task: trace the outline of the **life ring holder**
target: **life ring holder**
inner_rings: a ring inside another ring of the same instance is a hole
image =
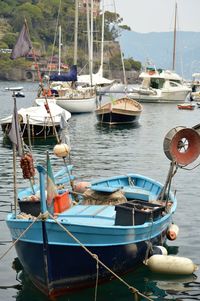
[[[164,138],[163,147],[165,154],[169,160],[174,161],[179,165],[182,166],[188,165],[197,159],[200,153],[200,137],[198,133],[198,132],[191,128],[188,128],[181,126],[171,129]]]

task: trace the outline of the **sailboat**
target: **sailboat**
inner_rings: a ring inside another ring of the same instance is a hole
[[[82,75],[78,75],[78,81],[81,85],[90,86],[95,86],[97,91],[98,92],[102,93],[108,90],[113,85],[115,81],[103,77],[103,67],[104,47],[104,3],[102,3],[102,19],[101,40],[101,60],[99,69],[97,73],[93,73],[93,12],[92,5],[91,7],[91,19],[90,34],[90,38],[88,38],[89,44],[88,51],[89,49],[89,59],[90,57],[89,64],[90,74]],[[93,1],[91,1],[91,6],[92,4],[93,6]],[[89,14],[89,12],[87,12],[87,17]]]
[[[46,91],[42,90],[42,95],[34,101],[40,105],[40,104],[44,102],[47,97],[49,102],[54,102],[62,108],[72,113],[86,113],[93,112],[95,108],[96,104],[96,89],[92,87],[83,87],[77,85],[77,48],[78,26],[78,0],[76,0],[75,7],[75,30],[74,35],[75,33],[74,42],[74,64],[71,68],[69,72],[65,74],[60,74],[60,72],[53,74],[49,77],[50,82],[50,88]],[[61,40],[59,38],[59,45],[61,44]]]
[[[132,92],[127,95],[132,98],[141,102],[147,102],[152,103],[161,102],[177,102],[184,101],[188,93],[191,92],[191,88],[185,84],[182,77],[178,75],[175,71],[175,62],[176,52],[175,54],[176,46],[176,34],[177,6],[176,2],[175,9],[174,34],[173,47],[173,57],[172,70],[166,70],[158,69],[154,66],[150,66],[146,67],[145,71],[142,72],[139,77],[142,81],[141,85],[137,88],[132,89]]]

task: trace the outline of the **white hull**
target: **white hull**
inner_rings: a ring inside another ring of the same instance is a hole
[[[180,91],[167,91],[162,90],[158,91],[157,90],[157,94],[151,94],[133,93],[129,93],[128,95],[129,97],[139,101],[142,102],[147,102],[151,103],[151,102],[155,103],[156,102],[160,103],[167,102],[176,102],[185,101],[186,97],[188,93],[188,90]]]
[[[97,96],[85,99],[56,99],[56,104],[60,106],[62,108],[72,113],[87,113],[92,112],[95,110],[96,106],[96,97]]]
[[[108,92],[113,92],[113,93],[117,92],[115,93],[119,92],[117,93],[122,93],[126,92],[127,88],[127,85],[120,83],[115,83],[117,84],[113,84],[110,88]]]
[[[56,99],[54,98],[47,98],[47,99],[43,97],[39,98],[36,98],[33,103],[34,107],[35,105],[37,106],[41,106],[45,104],[47,101],[49,105],[50,104],[52,104],[50,103],[56,104]]]

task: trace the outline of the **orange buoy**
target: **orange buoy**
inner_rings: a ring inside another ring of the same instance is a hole
[[[168,228],[167,234],[166,235],[169,240],[175,240],[177,238],[179,231],[179,227],[177,225],[173,224]]]
[[[174,128],[168,132],[164,139],[163,145],[164,151],[169,160],[174,161],[175,161],[180,165],[187,165],[191,163],[198,158],[198,157],[200,153],[200,136],[197,131],[194,130],[194,129],[182,127],[178,127]]]
[[[84,193],[90,186],[91,185],[90,182],[78,182],[80,183],[76,183],[74,186],[74,191],[78,193]]]

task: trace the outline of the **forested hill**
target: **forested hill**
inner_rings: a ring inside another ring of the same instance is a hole
[[[34,0],[30,1],[23,0],[0,1],[0,49],[12,49],[16,41],[18,35],[26,18],[32,43],[35,50],[40,57],[50,57],[55,54],[58,55],[58,25],[61,25],[62,33],[62,61],[70,65],[73,64],[74,40],[75,8],[75,0]],[[116,13],[105,11],[104,38],[106,42],[104,45],[104,62],[109,62],[111,69],[115,69],[120,64],[121,60],[119,45],[117,41],[119,33],[119,27],[129,29],[127,25],[122,25],[123,19]],[[87,22],[86,13],[79,11],[78,36],[78,65],[80,69],[88,63]],[[94,69],[99,66],[101,43],[102,13],[94,17]],[[128,69],[140,69],[141,64],[131,59],[126,62]]]
[[[151,64],[155,64],[159,68],[163,68],[172,69],[173,43],[173,32],[163,32],[139,33],[131,31],[123,31],[120,41],[125,57],[132,56],[136,60],[140,60],[144,65],[148,60]],[[200,32],[181,32],[181,31],[176,34],[177,37],[176,42],[176,61],[175,68],[177,72],[187,79],[191,79],[192,73],[196,72],[200,72]]]

